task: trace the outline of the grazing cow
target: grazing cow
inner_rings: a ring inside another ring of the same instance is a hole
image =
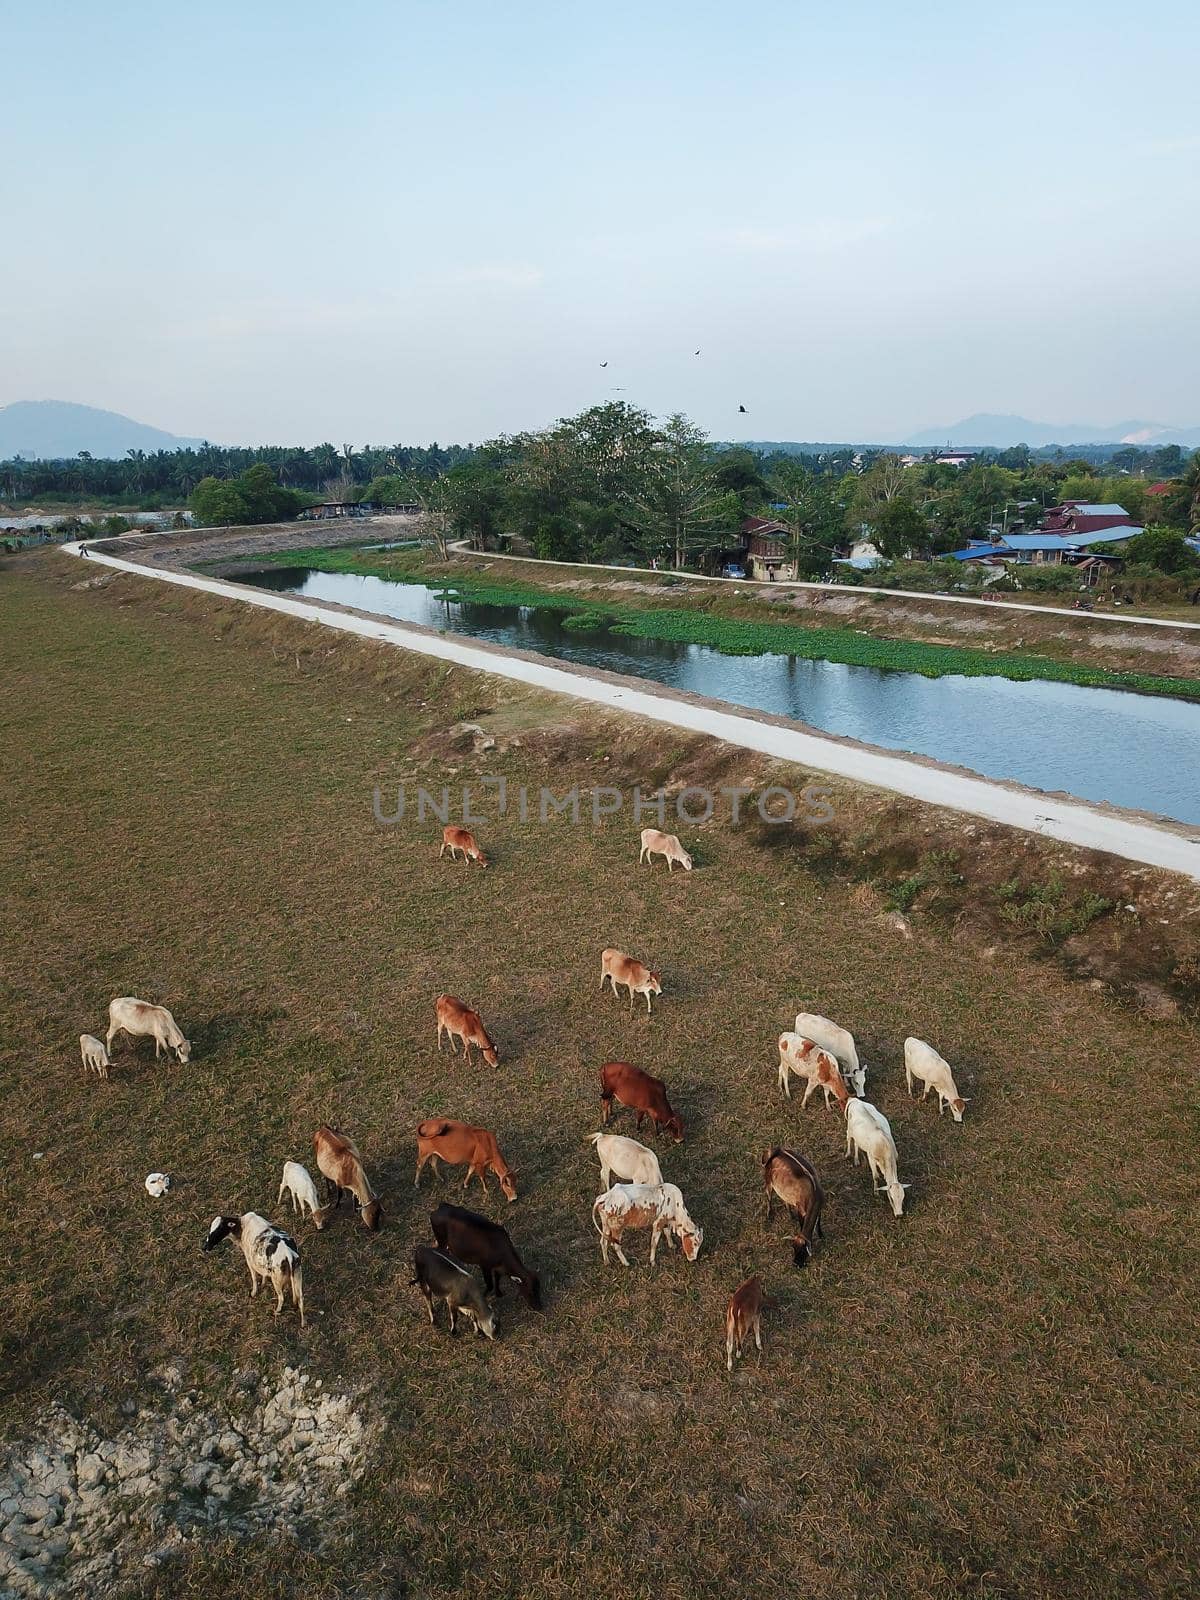
[[[500,1153],[495,1135],[485,1129],[455,1120],[437,1118],[424,1121],[417,1127],[418,1155],[414,1186],[419,1186],[420,1172],[427,1161],[433,1161],[435,1175],[439,1160],[450,1166],[466,1164],[468,1169],[463,1188],[467,1187],[474,1176],[487,1193],[485,1171],[490,1171],[498,1178],[501,1189],[511,1203],[517,1199],[515,1176]]]
[[[104,1079],[108,1079],[110,1062],[107,1050],[103,1043],[90,1034],[84,1033],[79,1036],[82,1063],[85,1073],[94,1071]]]
[[[431,1325],[435,1325],[434,1300],[445,1300],[448,1309],[450,1333],[456,1333],[456,1314],[461,1313],[472,1323],[479,1334],[492,1341],[496,1336],[497,1320],[493,1309],[488,1306],[478,1283],[466,1267],[445,1251],[421,1244],[413,1251],[414,1276],[409,1285],[418,1287],[426,1302]]]
[[[886,1192],[895,1217],[902,1216],[905,1192],[911,1186],[898,1181],[898,1155],[888,1120],[872,1103],[854,1097],[846,1108],[846,1155],[852,1155],[856,1166],[860,1149],[866,1155],[877,1193]]]
[[[646,828],[640,832],[641,848],[639,859],[639,864],[644,861],[652,865],[653,855],[661,855],[667,860],[669,872],[673,870],[674,863],[678,862],[688,871],[693,869],[693,861],[682,845],[678,837],[652,828]]]
[[[639,1131],[643,1116],[648,1115],[657,1130],[662,1129],[673,1134],[677,1143],[684,1139],[683,1120],[671,1108],[663,1081],[626,1062],[610,1062],[603,1065],[601,1071],[601,1095],[604,1124],[608,1123],[614,1101],[636,1112],[636,1127]]]
[[[925,1084],[921,1099],[926,1099],[931,1087],[938,1093],[939,1115],[943,1114],[946,1106],[950,1107],[954,1121],[960,1124],[969,1097],[962,1097],[957,1090],[950,1067],[943,1057],[927,1043],[914,1037],[907,1037],[904,1046],[906,1085],[911,1096],[914,1078]]]
[[[725,1318],[727,1371],[732,1371],[734,1354],[741,1360],[744,1345],[752,1335],[757,1349],[761,1353],[761,1314],[766,1301],[761,1278],[755,1275],[741,1282],[731,1297]]]
[[[326,1181],[329,1203],[312,1216],[318,1230],[324,1226],[330,1214],[339,1207],[344,1193],[352,1194],[364,1225],[371,1231],[379,1231],[382,1218],[382,1207],[366,1176],[361,1156],[353,1140],[327,1124],[323,1124],[314,1135],[313,1144],[318,1168]]]
[[[778,1081],[786,1096],[790,1098],[790,1075],[794,1073],[807,1081],[802,1101],[802,1109],[818,1084],[824,1092],[826,1108],[830,1105],[831,1094],[837,1098],[840,1107],[844,1108],[849,1097],[849,1091],[833,1055],[817,1046],[815,1042],[793,1032],[785,1032],[778,1037],[779,1056]]]
[[[648,1014],[651,1009],[651,994],[662,995],[660,976],[641,963],[615,948],[607,948],[602,953],[602,971],[600,987],[604,987],[606,981],[611,982],[614,995],[618,994],[618,984],[628,987],[631,1012],[633,1008],[635,994],[641,994],[646,998]]]
[[[500,1280],[502,1273],[516,1283],[522,1296],[533,1310],[543,1310],[539,1276],[522,1263],[505,1228],[479,1214],[454,1205],[442,1204],[430,1215],[431,1225],[437,1245],[465,1263],[480,1265],[483,1273],[485,1289],[499,1297],[502,1293]]]
[[[449,848],[452,861],[460,851],[464,862],[470,860],[485,868],[488,864],[486,856],[471,832],[463,828],[451,825],[444,828],[442,845],[439,854],[439,860]]]
[[[163,1050],[174,1051],[180,1064],[187,1064],[190,1058],[190,1044],[184,1037],[170,1012],[166,1008],[150,1004],[133,997],[119,997],[112,1000],[109,1007],[109,1024],[105,1044],[111,1053],[115,1034],[123,1032],[131,1039],[139,1037],[153,1037],[155,1042],[156,1061]]]
[[[303,1215],[306,1210],[314,1217],[320,1208],[319,1197],[311,1175],[302,1164],[289,1160],[284,1163],[277,1202],[281,1204],[285,1192],[290,1195],[293,1211]]]
[[[866,1069],[860,1064],[854,1037],[850,1032],[822,1016],[801,1012],[795,1018],[794,1031],[834,1056],[845,1079],[855,1094],[861,1097],[865,1093]]]
[[[698,1258],[703,1238],[703,1230],[694,1223],[686,1209],[681,1191],[673,1184],[648,1185],[632,1183],[614,1185],[605,1193],[597,1197],[593,1205],[593,1222],[600,1236],[603,1262],[607,1265],[610,1244],[623,1265],[630,1266],[621,1246],[621,1238],[627,1230],[651,1227],[650,1266],[654,1267],[659,1239],[664,1235],[679,1244],[686,1259],[692,1263]]]
[[[442,1047],[442,1038],[444,1033],[450,1037],[452,1053],[457,1053],[456,1039],[462,1041],[465,1060],[469,1063],[472,1045],[478,1048],[487,1062],[494,1068],[498,1063],[498,1052],[483,1026],[480,1016],[455,996],[444,994],[436,999],[437,1038],[439,1052]]]
[[[600,1162],[602,1186],[607,1190],[611,1185],[613,1174],[619,1181],[649,1185],[660,1185],[663,1180],[658,1158],[653,1152],[635,1140],[615,1134],[596,1133],[589,1136]]]
[[[240,1245],[252,1282],[252,1297],[256,1297],[260,1282],[270,1281],[277,1295],[276,1318],[283,1309],[285,1288],[290,1287],[292,1302],[299,1310],[301,1327],[305,1326],[302,1271],[299,1249],[291,1237],[256,1213],[251,1212],[239,1215],[217,1216],[213,1220],[201,1249],[209,1252],[227,1237],[234,1237]]]
[[[823,1190],[813,1166],[807,1159],[793,1151],[779,1147],[772,1147],[765,1152],[762,1159],[763,1180],[766,1191],[766,1221],[770,1220],[774,1197],[782,1200],[799,1226],[799,1233],[792,1238],[793,1260],[796,1267],[805,1267],[810,1258],[816,1237],[823,1237],[821,1214],[824,1198]]]

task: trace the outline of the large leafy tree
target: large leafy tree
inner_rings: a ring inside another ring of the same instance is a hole
[[[721,532],[733,533],[743,514],[737,494],[721,485],[716,464],[704,433],[681,414],[674,414],[664,424],[647,463],[639,471],[640,486],[633,509],[639,527],[638,552],[642,557],[666,555],[677,569],[685,566],[688,556],[719,544]]]
[[[816,474],[797,457],[780,460],[770,483],[772,513],[789,529],[789,557],[797,577],[821,577],[828,571],[836,548],[842,541],[845,518],[845,506],[837,479]]]

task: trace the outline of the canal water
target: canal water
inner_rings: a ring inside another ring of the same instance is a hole
[[[938,678],[776,654],[729,657],[710,647],[563,628],[565,613],[532,606],[496,605],[440,598],[434,588],[371,577],[292,568],[260,571],[238,581],[354,608],[582,665],[653,680],[666,686],[794,719],[819,729],[894,751],[916,753],[996,778],[1151,812],[1200,826],[1200,703],[1061,683],[953,676]]]

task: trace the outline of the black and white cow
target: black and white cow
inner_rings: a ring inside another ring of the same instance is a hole
[[[260,1281],[270,1281],[277,1295],[276,1317],[283,1309],[285,1288],[290,1287],[292,1302],[299,1309],[301,1326],[305,1326],[301,1261],[298,1247],[291,1237],[259,1215],[251,1212],[235,1216],[216,1216],[201,1249],[209,1251],[227,1237],[235,1238],[240,1245],[252,1282],[252,1297],[257,1295]]]

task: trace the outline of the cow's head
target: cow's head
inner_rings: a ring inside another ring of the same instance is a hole
[[[689,871],[693,869],[693,859],[687,852],[681,849],[678,858],[683,867]]]
[[[488,859],[482,848],[477,846],[473,858],[476,864],[482,867],[487,867],[489,863]],[[489,1335],[490,1338],[495,1335]]]
[[[187,1064],[190,1060],[191,1045],[189,1041],[181,1036],[179,1042],[174,1047],[175,1052],[179,1064]]]
[[[356,1199],[355,1204],[357,1212],[368,1231],[375,1232],[379,1231],[382,1221],[382,1209],[381,1202],[378,1196],[372,1196],[365,1206]]]
[[[811,1244],[805,1235],[801,1234],[792,1237],[790,1241],[793,1253],[793,1264],[798,1268],[806,1267],[811,1256],[812,1250]]]
[[[237,1216],[224,1216],[218,1215],[212,1222],[202,1246],[202,1251],[209,1251],[227,1237],[240,1237],[241,1218]]]
[[[485,1060],[494,1068],[498,1065],[498,1051],[492,1042],[489,1040],[482,1046],[482,1052]]]
[[[532,1310],[540,1311],[544,1309],[541,1292],[539,1275],[535,1272],[524,1270],[521,1275],[514,1275],[513,1280],[518,1286],[519,1291]]]
[[[903,1212],[904,1202],[906,1191],[912,1186],[895,1180],[888,1184],[886,1192],[895,1217],[900,1217]]]
[[[499,1183],[502,1191],[510,1203],[517,1199],[516,1174],[510,1169],[499,1177]]]
[[[703,1239],[703,1229],[695,1226],[694,1230],[680,1233],[680,1243],[683,1255],[690,1262],[695,1262],[700,1252]]]
[[[648,976],[646,987],[649,993],[656,995],[661,995],[662,991],[661,987],[660,974],[651,971]]]
[[[683,1121],[680,1115],[673,1112],[662,1124],[663,1128],[674,1136],[676,1142],[682,1142],[684,1138],[684,1128]]]
[[[482,1314],[465,1305],[462,1309],[462,1314],[469,1318],[474,1325],[477,1333],[489,1340],[494,1340],[498,1329],[498,1324],[495,1312],[492,1308],[486,1308]]]
[[[947,1102],[951,1110],[954,1121],[958,1123],[962,1123],[963,1113],[967,1102],[970,1097],[957,1096]]]

